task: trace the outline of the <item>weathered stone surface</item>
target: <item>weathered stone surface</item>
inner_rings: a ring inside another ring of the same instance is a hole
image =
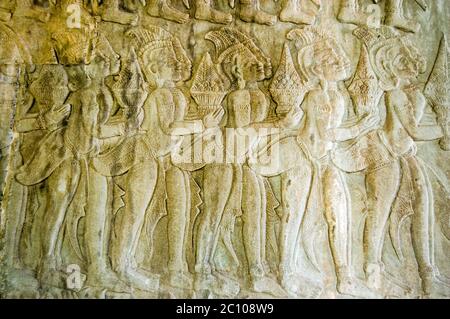
[[[19,0],[0,3],[0,246],[1,250],[0,291],[1,298],[205,298],[244,297],[295,298],[450,298],[449,115],[450,100],[449,63],[450,6],[447,0],[310,0],[171,1],[167,0]]]

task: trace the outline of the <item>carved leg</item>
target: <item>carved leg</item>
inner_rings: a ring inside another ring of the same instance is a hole
[[[255,279],[264,275],[263,269],[260,257],[260,245],[261,247],[260,236],[261,229],[260,222],[260,200],[261,202],[259,185],[255,175],[249,168],[245,167],[243,169],[243,193],[242,197],[243,221],[243,229],[244,245],[252,279]]]
[[[409,32],[418,32],[420,28],[420,25],[410,19],[405,18],[404,13],[403,4],[403,0],[388,0],[386,4],[386,24],[403,30]]]
[[[79,163],[75,162],[71,159],[62,163],[53,173],[48,179],[48,188],[46,208],[44,219],[46,221],[42,225],[41,233],[42,247],[42,259],[39,272],[39,278],[42,284],[48,284],[53,285],[54,283],[52,279],[57,269],[56,260],[56,252],[57,241],[65,216],[66,212],[78,186],[80,174],[80,168]]]
[[[341,5],[340,10],[338,16],[338,20],[344,23],[354,24],[359,25],[367,25],[367,16],[362,10],[358,2],[360,0],[341,0]]]
[[[214,253],[214,242],[219,234],[219,226],[222,220],[223,213],[233,185],[233,167],[230,165],[207,165],[204,170],[204,210],[202,214],[198,228],[196,252],[196,264],[195,269],[196,273],[194,289],[198,291],[211,289],[216,295],[233,297],[238,294],[240,289],[239,284],[230,279],[211,273],[211,265],[213,261]]]
[[[169,274],[169,284],[176,287],[191,289],[192,285],[192,281],[188,274],[186,261],[184,257],[185,245],[185,236],[187,232],[189,213],[190,191],[189,180],[187,174],[177,167],[173,166],[169,168],[166,174],[167,202],[168,216],[168,223],[167,227],[169,236],[168,240],[169,252],[169,260],[168,264]]]
[[[280,20],[286,22],[290,22],[298,24],[309,24],[307,25],[313,24],[315,20],[315,16],[307,13],[302,10],[300,0],[286,0],[283,5],[282,9],[280,13]]]
[[[42,239],[41,230],[46,210],[46,196],[42,194],[42,190],[39,190],[39,186],[35,186],[33,192],[35,192],[37,197],[41,198],[43,202],[39,207],[33,217],[32,222],[30,233],[31,239],[30,245],[27,250],[25,257],[25,264],[29,267],[33,269],[38,269],[39,267],[38,256],[42,255]],[[30,190],[28,194],[31,194]]]
[[[270,293],[276,296],[282,295],[283,293],[277,282],[266,276],[261,256],[262,248],[261,238],[262,238],[261,232],[265,232],[265,225],[261,224],[262,215],[267,212],[261,211],[262,203],[262,197],[263,191],[256,175],[248,166],[243,166],[243,180],[242,207],[243,213],[242,217],[243,221],[243,240],[250,273],[251,285],[252,291]]]
[[[391,210],[391,207],[399,189],[400,175],[400,168],[398,162],[394,162],[378,170],[367,173],[365,181],[367,193],[367,197],[368,213],[365,225],[363,243],[365,258],[365,269],[367,280],[367,284],[378,291],[381,287],[381,270],[382,265],[381,260],[384,238],[386,224]]]
[[[270,25],[274,25],[278,18],[274,15],[269,14],[261,10],[259,0],[240,0],[240,11],[239,13],[240,19],[246,22],[254,22],[260,24]]]
[[[13,180],[9,180],[10,185],[7,189],[8,195],[7,203],[3,206],[6,208],[3,216],[5,216],[5,260],[6,267],[11,268],[21,268],[22,266],[19,256],[19,244],[25,218],[27,195],[27,188]]]
[[[150,0],[148,6],[147,13],[151,16],[158,17],[179,23],[185,23],[189,21],[189,14],[180,11],[170,6],[168,2],[170,0]]]
[[[85,238],[88,267],[87,286],[107,288],[117,291],[118,290],[123,291],[127,290],[125,286],[119,279],[115,273],[108,267],[107,255],[105,251],[106,243],[109,239],[109,234],[106,233],[107,206],[108,192],[107,178],[99,174],[93,170],[89,170],[89,174],[88,189],[90,190],[88,195],[85,220]]]
[[[260,176],[257,176],[257,180],[258,182],[261,195],[260,210],[261,214],[260,223],[261,230],[260,234],[261,250],[260,250],[263,267],[264,271],[268,271],[268,266],[266,258],[266,230],[267,218],[266,214],[267,210],[267,196],[266,189],[264,183],[264,178]]]
[[[212,8],[211,0],[196,0],[196,9],[195,18],[199,20],[204,20],[209,21],[214,23],[229,24],[232,20],[232,14],[222,12],[218,10]]]
[[[350,197],[349,199],[345,178],[334,166],[328,166],[323,173],[322,177],[323,197],[325,208],[325,216],[328,226],[328,236],[337,276],[337,291],[342,294],[357,296],[367,296],[370,292],[368,288],[353,275],[351,267],[351,224]]]
[[[105,21],[113,22],[122,24],[126,25],[128,24],[133,25],[137,25],[139,19],[138,15],[133,13],[125,12],[120,9],[120,0],[108,0],[110,1],[105,1],[103,5],[102,18]]]
[[[140,289],[150,291],[156,291],[159,287],[159,277],[152,275],[143,273],[137,270],[134,264],[134,256],[136,244],[140,236],[145,216],[146,210],[152,198],[156,183],[157,177],[157,162],[151,158],[146,161],[134,167],[127,173],[126,180],[126,193],[124,198],[125,204],[123,211],[118,213],[115,223],[114,231],[116,235],[112,240],[111,247],[111,257],[113,270],[117,272],[120,278],[124,281]]]
[[[299,290],[299,284],[302,284],[294,279],[295,269],[295,251],[301,223],[305,212],[311,186],[312,178],[312,168],[306,164],[301,167],[295,168],[281,175],[281,202],[283,213],[281,221],[280,244],[280,277],[283,288],[293,295],[297,295]]]
[[[432,219],[430,215],[430,200],[429,195],[432,190],[429,182],[422,168],[413,156],[407,160],[411,170],[414,193],[414,212],[411,223],[411,237],[422,283],[422,290],[425,295],[430,295],[436,289],[443,289],[444,291],[450,289],[450,285],[440,280],[439,275],[433,264],[432,259],[433,250],[432,249],[433,243],[431,242],[434,238],[432,231],[433,231]]]
[[[196,260],[196,264],[195,268],[197,273],[211,273],[212,249],[225,206],[231,191],[233,179],[233,168],[228,165],[209,165],[204,168],[204,210],[199,223],[197,237]]]

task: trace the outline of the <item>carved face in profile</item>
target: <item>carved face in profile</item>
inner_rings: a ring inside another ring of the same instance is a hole
[[[405,46],[399,47],[398,54],[394,58],[392,64],[392,71],[396,77],[407,80],[415,78],[426,69],[425,60],[419,55],[414,53],[413,48],[408,48]]]
[[[426,61],[412,45],[408,44],[407,41],[400,38],[392,38],[379,42],[371,50],[371,56],[374,66],[374,70],[379,78],[381,87],[385,90],[391,90],[397,88],[401,81],[407,82],[416,78],[420,74],[426,71]]]
[[[308,78],[317,77],[317,79],[335,82],[344,80],[349,76],[351,67],[349,59],[343,49],[333,41],[329,39],[314,43],[300,51],[299,56],[299,62],[303,67],[303,71],[307,76]]]
[[[169,47],[165,47],[153,50],[152,50],[145,53],[143,57],[144,71],[147,77],[156,81],[161,82],[168,81],[172,81],[176,82],[182,80],[182,74],[181,70],[182,68],[181,63],[177,60],[176,55],[173,49]]]
[[[243,79],[248,82],[254,82],[261,81],[265,79],[265,72],[263,63],[262,63],[255,58],[251,57],[247,57],[249,58],[243,59],[240,62],[240,68],[242,72]]]
[[[100,55],[96,55],[90,64],[86,65],[86,71],[90,77],[91,78],[103,78],[112,75],[116,74],[119,70],[118,69],[115,62],[111,64],[111,60],[106,58],[106,57]]]

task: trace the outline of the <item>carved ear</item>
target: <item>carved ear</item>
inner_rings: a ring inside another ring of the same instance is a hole
[[[151,63],[148,67],[148,69],[149,69],[151,73],[156,74],[157,72],[157,67],[155,63]]]
[[[68,86],[69,90],[72,92],[78,91],[77,90],[78,88],[76,84],[71,81],[69,81]]]
[[[320,76],[319,65],[317,64],[313,64],[315,65],[311,66],[311,70],[314,76],[318,77],[319,74]]]
[[[392,72],[389,67],[387,61],[383,60],[381,63],[383,74],[384,76],[380,77],[380,88],[384,91],[389,91],[394,89],[398,87],[399,85],[399,79],[397,79],[395,75],[392,74]]]

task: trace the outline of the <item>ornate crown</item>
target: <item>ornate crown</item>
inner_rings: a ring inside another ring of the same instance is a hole
[[[220,63],[225,62],[225,63],[229,62],[237,55],[242,55],[245,57],[253,57],[264,66],[264,70],[265,78],[270,78],[272,75],[272,67],[270,58],[263,53],[248,36],[237,30],[226,27],[219,30],[211,31],[206,34],[205,39],[212,41],[216,49],[217,61]]]
[[[287,113],[293,107],[299,106],[304,96],[306,91],[304,83],[297,72],[291,56],[290,50],[287,44],[285,44],[282,52],[280,64],[269,87],[269,90],[273,98],[277,104],[277,113],[282,114]]]
[[[127,34],[132,40],[138,56],[140,59],[147,51],[162,48],[168,48],[173,49],[176,58],[182,68],[182,80],[185,81],[189,79],[191,75],[191,70],[192,64],[178,38],[174,37],[171,33],[157,26],[150,26],[142,29],[142,27],[131,29]]]
[[[209,53],[206,53],[202,59],[195,75],[190,91],[193,98],[198,105],[201,113],[208,113],[221,106],[222,101],[227,93],[228,82],[222,74],[221,75],[212,61]]]

